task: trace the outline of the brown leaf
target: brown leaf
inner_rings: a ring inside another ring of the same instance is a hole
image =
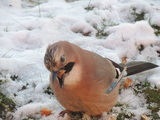
[[[150,120],[150,118],[149,118],[145,115],[141,115],[141,120]]]
[[[88,36],[92,33],[90,31],[89,32],[81,33],[85,36]]]
[[[126,78],[123,84],[123,85],[125,88],[129,88],[131,85],[133,81],[132,79],[128,78]]]
[[[41,111],[41,115],[43,116],[46,115],[44,116],[49,116],[52,112],[52,111],[45,108],[42,108]]]
[[[127,57],[122,57],[122,63],[126,64],[127,62]]]

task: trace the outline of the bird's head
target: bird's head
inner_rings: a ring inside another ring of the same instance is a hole
[[[74,65],[74,60],[75,60],[71,53],[69,52],[73,52],[72,49],[71,45],[70,45],[71,43],[63,41],[62,41],[55,43],[51,45],[49,45],[46,51],[44,58],[44,62],[47,69],[51,72],[52,76],[51,75],[53,82],[57,79],[59,80],[60,87],[63,87],[64,81],[64,76],[69,73],[72,69]]]

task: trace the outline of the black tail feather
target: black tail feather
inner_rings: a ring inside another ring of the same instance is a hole
[[[160,66],[157,65],[152,63],[147,62],[143,62],[139,61],[141,62],[133,62],[126,64],[127,68],[127,76],[136,74],[144,71],[149,70]]]
[[[115,67],[116,69],[117,67],[120,71],[121,73],[123,71],[124,67],[127,67],[127,71],[126,69],[127,75],[125,76],[133,75],[144,71],[149,70],[160,66],[157,65],[149,62],[138,61],[132,62],[130,62],[126,64],[120,63],[122,64],[118,64],[113,61],[110,60]],[[119,73],[118,77],[120,75]]]

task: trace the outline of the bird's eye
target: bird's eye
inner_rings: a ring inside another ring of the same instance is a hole
[[[61,56],[60,61],[63,62],[65,61],[65,56],[63,56],[65,55]]]

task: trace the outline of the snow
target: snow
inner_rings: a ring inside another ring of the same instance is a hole
[[[157,39],[153,31],[153,30],[146,21],[139,21],[141,22],[137,22],[134,24],[126,23],[118,25],[119,26],[112,27],[106,30],[106,32],[110,34],[108,38],[106,40],[104,44],[104,46],[112,49],[116,49],[116,50],[121,58],[125,56],[131,58],[135,56],[137,52],[137,49],[140,45],[147,46],[151,44],[154,44],[157,40]],[[111,45],[107,43],[111,43],[113,45]]]
[[[31,3],[27,0],[0,0],[0,58],[0,77],[3,81],[7,80],[0,88],[4,94],[13,99],[18,109],[13,114],[15,120],[21,119],[26,117],[35,116],[43,120],[54,120],[58,119],[58,114],[63,108],[57,101],[53,95],[49,95],[43,92],[49,85],[49,73],[45,67],[43,61],[44,54],[48,45],[61,40],[66,40],[75,44],[83,48],[101,55],[119,63],[121,62],[122,57],[127,57],[127,61],[148,61],[160,65],[160,60],[157,51],[160,51],[160,36],[156,36],[151,25],[155,25],[160,26],[160,20],[159,1],[149,0],[104,0],[82,0],[67,2],[64,0],[34,0],[35,2]],[[128,103],[130,107],[129,111],[135,114],[137,119],[139,119],[139,115],[149,111],[147,108],[143,106],[144,99],[142,96],[138,97],[133,94],[133,90],[129,89],[127,90],[123,90],[120,96],[120,101],[123,103]],[[135,79],[139,77],[140,82],[145,78],[152,84],[160,89],[160,68],[156,68],[155,70],[150,70],[153,72],[146,72],[137,76],[134,76]],[[53,110],[53,115],[40,117],[40,109],[43,107]],[[131,13],[137,13],[145,12],[144,16],[145,20],[134,22],[135,16]],[[100,38],[96,37],[98,29],[102,29],[108,36]],[[13,75],[19,76],[15,81],[10,78]],[[86,10],[87,7],[93,7],[93,10]],[[140,51],[141,44],[145,50]],[[126,98],[121,99],[124,95]],[[40,2],[39,6],[36,2]],[[87,35],[83,35],[86,33],[90,33]],[[133,8],[136,8],[134,12]]]

